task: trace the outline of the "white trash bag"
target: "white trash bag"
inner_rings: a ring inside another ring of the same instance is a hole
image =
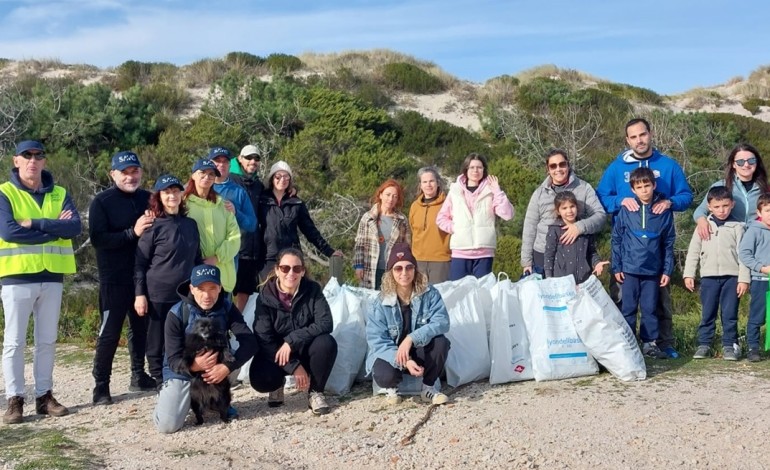
[[[514,284],[507,279],[498,283],[492,290],[492,296],[495,300],[491,318],[490,345],[491,367],[489,381],[492,385],[516,381],[531,380],[534,376],[529,348],[529,340],[523,319],[519,297],[519,291],[522,281]]]
[[[342,286],[329,301],[334,326],[331,334],[337,342],[337,356],[324,391],[334,394],[343,395],[348,393],[366,356],[367,346],[365,327],[365,321],[361,315],[360,300],[355,294],[348,291],[347,286]]]

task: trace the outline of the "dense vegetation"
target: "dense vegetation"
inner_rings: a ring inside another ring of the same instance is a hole
[[[491,169],[514,202],[518,216],[513,222],[500,224],[501,235],[494,270],[518,274],[521,223],[530,195],[544,177],[543,155],[550,147],[566,148],[579,175],[595,185],[605,167],[624,145],[623,125],[631,116],[642,115],[652,121],[659,149],[677,159],[687,172],[698,202],[709,185],[721,176],[726,155],[735,142],[748,141],[770,156],[770,124],[755,119],[726,114],[674,113],[662,106],[667,98],[633,85],[585,82],[579,72],[548,68],[548,73],[497,77],[466,97],[478,108],[483,130],[479,134],[442,121],[431,121],[415,111],[394,111],[392,91],[429,94],[455,89],[456,83],[416,60],[397,60],[362,71],[350,64],[368,62],[362,55],[343,57],[348,61],[322,73],[306,73],[301,59],[279,53],[262,58],[247,52],[233,52],[220,59],[204,59],[184,67],[166,63],[125,62],[99,80],[82,80],[94,74],[94,67],[52,64],[72,72],[61,78],[41,78],[45,66],[37,61],[0,82],[0,172],[8,172],[14,143],[27,137],[42,140],[48,148],[48,165],[58,182],[68,188],[83,214],[94,194],[108,185],[109,156],[120,150],[134,149],[143,160],[147,187],[163,171],[188,179],[192,161],[217,144],[236,150],[251,142],[264,152],[262,172],[280,158],[293,165],[302,198],[308,202],[324,234],[350,257],[355,228],[373,190],[382,180],[393,176],[404,183],[410,203],[416,186],[416,170],[423,165],[437,165],[447,180],[454,180],[464,155],[475,150],[489,156]],[[63,335],[94,337],[95,294],[86,288],[67,290]],[[86,247],[86,232],[76,240],[80,270],[73,282],[96,280],[93,251]],[[690,212],[678,215],[678,259],[681,267],[692,225]],[[698,314],[698,298],[675,287],[676,313]],[[746,107],[755,113],[768,103],[763,88],[747,98]],[[210,87],[198,112],[191,111],[192,88]],[[600,251],[606,255],[609,251],[607,236],[601,240]],[[321,263],[314,270],[318,277],[326,277]],[[315,252],[311,258],[323,262],[323,257]],[[0,70],[10,63],[0,60]]]

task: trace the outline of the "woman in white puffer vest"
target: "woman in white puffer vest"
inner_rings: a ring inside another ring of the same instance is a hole
[[[497,241],[495,226],[496,217],[506,220],[512,220],[514,213],[513,206],[499,186],[497,177],[489,175],[487,162],[485,156],[475,153],[470,153],[463,162],[461,172],[456,182],[451,185],[448,195],[437,217],[437,223],[440,229],[451,234],[450,247],[452,251],[450,269],[450,280],[457,280],[469,275],[481,277],[491,272]]]

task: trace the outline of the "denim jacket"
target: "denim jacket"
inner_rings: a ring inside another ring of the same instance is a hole
[[[393,294],[385,297],[378,297],[369,313],[366,328],[368,351],[366,366],[367,373],[371,372],[375,360],[379,358],[398,368],[396,361],[396,355],[398,348],[397,341],[401,334],[403,319],[397,296]],[[414,347],[425,347],[434,337],[446,333],[449,329],[449,318],[447,310],[439,292],[431,286],[423,293],[412,297],[411,301],[412,315],[412,330],[410,334]]]

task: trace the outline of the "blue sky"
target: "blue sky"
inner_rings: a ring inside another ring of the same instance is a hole
[[[118,0],[0,0],[0,56],[13,59],[57,58],[66,63],[87,63],[103,67],[118,65],[127,60],[171,62],[182,65],[207,57],[221,57],[231,51],[245,51],[262,56],[271,53],[335,52],[387,48],[433,62],[459,78],[479,82],[504,74],[512,74],[544,63],[575,69],[609,80],[645,87],[668,95],[700,86],[716,85],[770,63],[770,2],[713,0],[657,0],[622,2],[593,0],[573,1],[411,0],[286,1]]]

